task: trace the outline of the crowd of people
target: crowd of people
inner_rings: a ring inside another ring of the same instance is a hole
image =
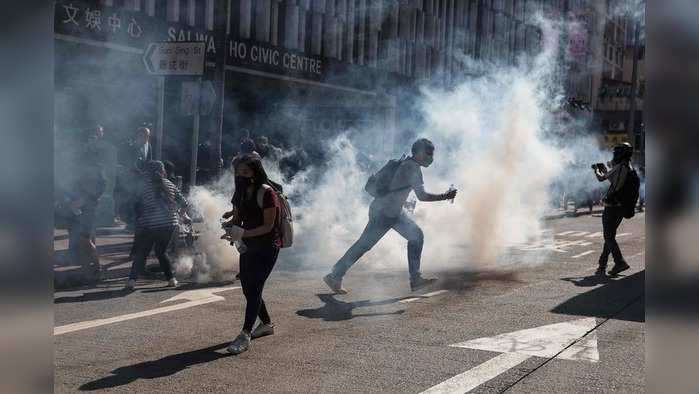
[[[281,225],[282,186],[270,179],[263,165],[264,157],[279,162],[283,157],[282,150],[270,144],[266,138],[261,137],[257,144],[248,137],[240,142],[240,152],[231,160],[230,169],[234,173],[235,185],[230,210],[222,213],[226,230],[225,237],[237,248],[240,258],[239,278],[246,301],[245,315],[240,334],[227,346],[230,353],[239,354],[248,350],[252,339],[273,334],[275,328],[262,295],[265,284],[276,263],[282,243],[284,229]],[[422,137],[412,144],[410,156],[390,161],[367,181],[366,191],[373,197],[368,214],[368,222],[362,233],[322,279],[334,294],[347,294],[343,279],[349,270],[361,257],[378,243],[389,230],[394,230],[407,240],[407,255],[410,290],[416,291],[432,284],[436,279],[423,277],[421,271],[421,257],[424,241],[424,233],[406,211],[406,204],[411,191],[421,201],[431,202],[453,200],[458,192],[453,187],[443,193],[436,194],[425,191],[422,169],[431,166],[435,155],[435,144]],[[133,230],[132,267],[125,289],[132,291],[147,259],[153,248],[169,287],[178,287],[168,255],[168,247],[177,235],[177,224],[181,221],[191,221],[187,213],[188,205],[181,192],[171,163],[154,160],[149,140],[150,130],[144,126],[136,130],[129,159],[130,165],[123,169],[117,180],[117,212]],[[96,142],[103,137],[103,128],[97,127],[86,132],[78,172],[72,187],[65,190],[59,210],[67,216],[71,255],[88,269],[99,271],[99,258],[95,243],[95,208],[106,183],[101,173]],[[608,274],[615,275],[629,268],[615,239],[617,229],[624,218],[632,217],[645,171],[639,176],[629,163],[633,152],[629,144],[616,146],[609,168],[601,163],[593,165],[595,175],[600,182],[609,181],[610,185],[602,200],[604,207],[602,218],[604,245],[598,261],[598,274],[605,275],[610,254],[616,263]]]

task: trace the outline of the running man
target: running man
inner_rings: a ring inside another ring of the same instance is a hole
[[[325,282],[332,291],[338,294],[346,294],[347,290],[342,285],[342,279],[351,266],[368,251],[392,228],[408,241],[408,261],[411,291],[415,291],[432,283],[437,279],[422,278],[420,270],[420,262],[424,239],[423,233],[419,226],[404,212],[403,207],[410,192],[414,191],[417,198],[421,201],[441,201],[455,198],[457,192],[453,189],[443,194],[431,194],[424,190],[422,173],[420,167],[427,167],[432,164],[435,147],[431,141],[423,138],[416,141],[412,146],[412,155],[400,163],[388,188],[391,192],[374,199],[370,206],[369,213],[369,221],[360,237],[347,251],[334,266],[331,272],[323,278]]]

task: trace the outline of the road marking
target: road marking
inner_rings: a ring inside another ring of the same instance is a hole
[[[583,236],[589,233],[590,232],[584,231],[577,231],[579,232],[574,232],[567,235],[572,237],[575,236]]]
[[[574,241],[569,241],[557,242],[556,247],[559,248],[564,248],[570,246],[588,246],[593,244],[592,242],[580,240],[572,240]]]
[[[601,232],[595,232],[589,235],[586,236],[589,238],[602,237],[603,235],[603,233]]]
[[[583,252],[577,255],[572,256],[572,258],[578,258],[594,253],[594,250],[590,250]]]
[[[427,298],[441,294],[448,292],[448,290],[438,290],[436,291],[417,296],[413,297],[405,298],[400,300],[399,303],[407,303]]]
[[[492,337],[485,337],[451,345],[453,347],[499,352],[503,354],[489,360],[467,371],[430,388],[422,393],[465,393],[475,388],[523,362],[531,357],[553,358],[578,361],[597,362],[599,358],[596,333],[592,330],[596,329],[596,318],[584,318],[577,320],[553,324],[502,334]]]
[[[618,237],[633,235],[632,234],[632,233],[620,233],[615,236]]]
[[[449,290],[438,290],[433,292],[432,292],[421,295],[420,297],[424,298],[425,297],[430,297],[445,293],[449,292],[447,291]]]
[[[498,376],[504,371],[508,370],[520,364],[531,356],[515,353],[504,353],[483,363],[468,371],[447,380],[422,392],[422,394],[453,393],[465,393],[470,391],[482,384]]]
[[[72,332],[130,320],[154,315],[183,309],[224,300],[225,298],[213,293],[216,293],[241,288],[238,286],[232,286],[230,287],[221,287],[205,289],[201,289],[181,292],[177,295],[162,302],[167,302],[179,300],[189,300],[188,302],[162,307],[140,312],[133,313],[107,318],[81,322],[54,327],[54,335],[60,335]]]
[[[561,232],[555,235],[562,236],[563,236],[577,232],[575,231],[564,231],[566,232]]]

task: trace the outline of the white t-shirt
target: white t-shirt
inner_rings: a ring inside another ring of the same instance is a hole
[[[420,166],[415,160],[408,158],[403,161],[398,168],[390,185],[389,190],[401,189],[393,192],[390,192],[383,196],[375,198],[370,207],[371,211],[377,213],[390,217],[398,217],[400,214],[410,192],[417,188],[422,187],[423,183],[423,179]]]

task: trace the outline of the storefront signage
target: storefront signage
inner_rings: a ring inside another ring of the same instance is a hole
[[[228,43],[227,50],[227,64],[235,66],[239,66],[267,72],[316,80],[322,79],[324,72],[324,62],[321,57],[313,56],[263,43],[245,40],[231,38]]]
[[[142,48],[153,39],[153,19],[142,13],[115,7],[100,6],[98,2],[90,2],[79,0],[60,0],[55,3],[54,13],[54,24],[56,33],[66,35],[103,41]]]

